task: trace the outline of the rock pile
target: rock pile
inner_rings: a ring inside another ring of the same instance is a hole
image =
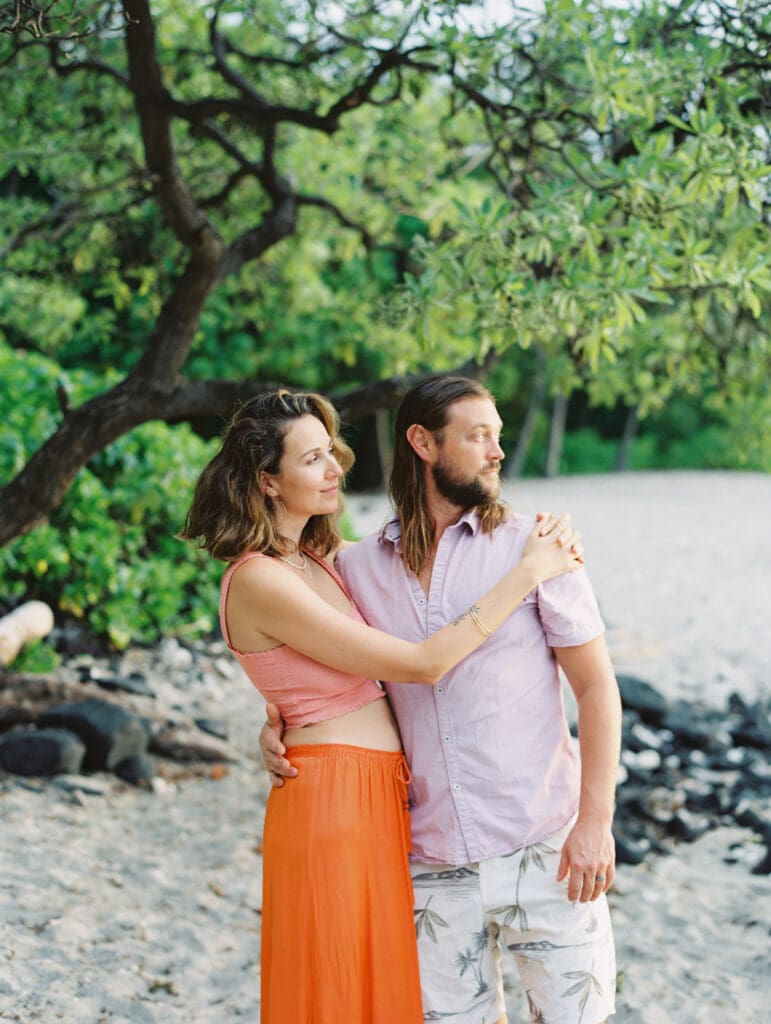
[[[619,676],[623,713],[623,738],[615,823],[617,857],[620,863],[640,863],[649,852],[670,852],[676,842],[691,841],[718,825],[734,822],[757,831],[767,850],[754,869],[755,873],[769,874],[771,869],[771,700],[749,704],[734,693],[723,711],[681,701],[670,703],[646,681],[627,676]]]
[[[84,786],[94,772],[110,772],[133,784],[162,790],[170,761],[193,774],[226,769],[228,763],[257,755],[255,727],[260,717],[257,710],[241,745],[232,733],[242,727],[237,709],[226,722],[211,712],[231,704],[224,686],[248,687],[221,643],[186,645],[167,639],[155,649],[132,649],[120,657],[81,651],[67,654],[63,666],[50,676],[31,677],[0,672],[0,771],[29,776],[76,775]],[[689,842],[719,825],[733,822],[756,831],[767,849],[753,870],[768,875],[771,867],[771,699],[750,704],[733,694],[724,710],[668,700],[647,681],[621,675],[619,679],[623,709],[623,738],[615,824],[618,861],[638,864],[650,854],[669,852],[679,843]]]
[[[229,742],[227,724],[207,714],[196,715],[196,709],[207,709],[222,696],[220,680],[236,674],[219,643],[186,648],[174,640],[166,640],[154,651],[133,650],[120,658],[81,653],[66,658],[63,666],[49,676],[28,676],[0,671],[0,770],[22,776],[85,775],[96,772],[110,772],[130,783],[151,788],[156,786],[159,759],[194,764],[224,764],[239,759]]]

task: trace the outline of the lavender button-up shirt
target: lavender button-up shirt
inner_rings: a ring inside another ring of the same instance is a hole
[[[584,644],[605,630],[584,569],[548,581],[533,590],[502,627],[435,685],[386,684],[413,776],[410,793],[413,851],[415,860],[445,864],[469,863],[504,854],[547,837],[565,825],[577,810],[579,793],[579,757],[566,720],[557,665],[551,648]],[[397,521],[337,556],[340,572],[368,623],[410,641],[422,641],[467,609],[519,561],[534,521],[513,514],[490,535],[483,533],[473,508],[442,534],[434,564],[428,598],[401,560],[400,529]]]

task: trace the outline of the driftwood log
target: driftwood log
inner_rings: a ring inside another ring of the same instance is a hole
[[[54,624],[53,612],[48,605],[40,601],[29,601],[0,619],[0,666],[8,665],[15,659],[22,648],[31,641],[47,636]]]

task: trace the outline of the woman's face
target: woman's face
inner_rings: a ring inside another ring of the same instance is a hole
[[[321,421],[310,414],[292,421],[284,436],[284,450],[278,474],[263,473],[261,477],[262,487],[268,496],[279,499],[285,508],[287,516],[307,517],[333,513],[339,508],[339,482],[343,472],[332,451],[332,441]]]

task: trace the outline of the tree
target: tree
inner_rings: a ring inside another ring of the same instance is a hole
[[[466,91],[474,110],[484,112],[486,139],[479,142],[477,158],[499,185],[500,198],[458,204],[450,236],[425,248],[423,271],[411,281],[403,300],[405,315],[426,332],[428,345],[441,343],[450,325],[483,338],[486,348],[539,344],[550,359],[552,393],[564,395],[583,385],[595,401],[636,406],[640,417],[663,406],[675,392],[713,389],[717,402],[756,397],[762,390],[768,367],[769,259],[769,135],[764,116],[771,105],[769,54],[771,19],[766,4],[651,3],[627,10],[557,1],[520,30],[514,47],[503,33],[485,43],[488,54],[485,79]]]
[[[266,324],[234,317],[227,344],[217,343],[230,304],[257,290],[278,309],[282,295],[269,294],[274,254],[311,243],[320,230],[336,231],[334,258],[346,273],[356,259],[367,261],[351,292],[367,291],[369,313],[386,287],[405,279],[379,330],[388,352],[368,355],[370,367],[391,377],[334,396],[348,418],[389,405],[404,387],[404,373],[440,361],[447,366],[538,343],[548,360],[550,388],[560,395],[585,386],[596,401],[624,400],[643,416],[679,389],[713,385],[717,395],[755,395],[766,368],[764,316],[768,308],[768,135],[761,118],[768,105],[768,15],[758,3],[653,2],[628,10],[558,0],[485,31],[463,21],[467,3],[254,3],[241,0],[189,7],[129,0],[72,7],[50,2],[1,4],[4,138],[13,139],[3,167],[6,295],[31,301],[48,326],[36,343],[62,361],[92,358],[109,383],[79,405],[59,389],[59,423],[0,494],[0,545],[40,524],[61,501],[80,469],[115,440],[144,422],[220,417],[240,398],[269,385],[259,374]],[[17,312],[11,344],[28,347],[36,329]],[[57,342],[57,328],[82,322],[75,345]],[[241,361],[252,373],[211,378],[202,372],[224,366],[230,375]],[[408,346],[411,335],[423,343],[423,355]]]
[[[53,229],[60,239],[84,229],[89,220],[88,190],[103,195],[109,186],[120,193],[120,201],[101,213],[101,223],[112,226],[146,216],[149,196],[160,213],[164,238],[157,257],[174,267],[152,281],[161,300],[143,350],[123,379],[74,409],[62,395],[60,425],[0,494],[0,544],[40,523],[61,500],[81,467],[117,437],[151,419],[178,420],[226,410],[236,399],[266,384],[185,379],[182,375],[208,299],[227,281],[296,231],[301,208],[321,208],[358,233],[367,249],[378,244],[366,228],[355,224],[330,198],[302,191],[280,165],[294,133],[336,134],[344,118],[364,105],[397,100],[405,73],[424,70],[421,58],[435,47],[405,41],[425,13],[418,9],[400,21],[358,4],[361,14],[339,28],[309,4],[287,28],[282,4],[217,4],[215,8],[193,8],[189,17],[177,23],[173,9],[158,5],[161,40],[147,0],[128,0],[123,4],[97,4],[82,14],[78,38],[57,35],[51,9],[35,23],[31,39],[17,38],[4,67],[27,75],[26,88],[16,90],[19,104],[28,102],[31,80],[38,90],[34,103],[53,127],[58,119],[71,131],[72,114],[89,127],[74,188],[57,179],[53,163],[33,175],[49,204],[32,224],[19,211],[19,227],[4,249],[13,254],[39,233]],[[228,218],[230,196],[240,189],[255,206],[247,221],[233,224]],[[379,391],[338,399],[342,409],[355,413],[357,401],[381,402],[397,384],[384,384]],[[111,135],[109,153],[97,152],[100,129],[114,120],[129,126],[135,117],[137,129]],[[277,99],[262,92],[262,73],[279,69],[270,86]],[[177,60],[163,68],[160,57],[169,42]],[[238,46],[222,26],[229,22],[238,26]],[[379,45],[369,41],[373,35],[395,41]],[[28,178],[20,160],[12,170]],[[40,120],[26,131],[40,132]],[[182,47],[177,36],[192,40]]]

